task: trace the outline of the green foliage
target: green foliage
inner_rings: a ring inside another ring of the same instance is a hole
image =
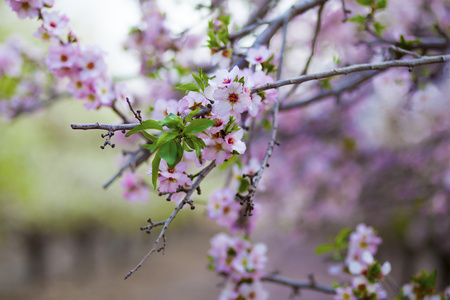
[[[348,244],[347,240],[349,235],[352,231],[348,228],[343,228],[332,241],[333,242],[323,244],[318,246],[315,250],[314,253],[317,255],[325,254],[326,253],[333,252],[332,257],[334,260],[338,261],[343,260],[343,251],[348,248]]]
[[[250,185],[250,183],[248,179],[247,178],[239,177],[238,179],[240,183],[238,190],[238,192],[242,194],[245,193]]]
[[[262,67],[262,70],[266,72],[266,76],[267,75],[270,73],[278,71],[275,68],[275,64],[272,63],[272,61],[274,58],[274,54],[272,54],[266,62],[261,63]]]
[[[225,48],[229,41],[228,37],[229,33],[228,27],[230,23],[230,16],[229,15],[223,16],[218,17],[218,21],[213,23],[213,21],[209,21],[208,25],[208,29],[209,29],[207,34],[209,38],[207,41],[207,45],[212,51],[216,52],[220,50]]]
[[[4,75],[0,79],[0,97],[9,98],[15,94],[18,83],[18,79]]]
[[[367,17],[365,17],[359,14],[357,14],[357,15],[349,19],[350,22],[353,22],[363,26],[366,22],[367,21]]]
[[[381,36],[382,35],[382,31],[386,29],[386,27],[382,25],[378,22],[374,22],[376,23],[373,23],[373,25],[375,32],[378,36]]]
[[[429,295],[433,293],[437,280],[437,271],[435,270],[431,272],[428,274],[423,270],[422,270],[420,275],[416,277],[412,277],[412,280],[416,283],[424,290],[425,294]]]
[[[192,73],[193,77],[196,83],[197,84],[191,83],[183,84],[177,87],[177,89],[188,91],[191,91],[204,93],[205,88],[209,86],[209,79],[214,78],[212,77],[208,77],[207,74],[203,73],[203,71],[201,67],[199,67],[198,74],[199,75]]]
[[[357,0],[357,3],[363,6],[367,6],[372,8],[373,10],[380,9],[385,9],[387,6],[387,0]]]
[[[200,90],[198,86],[196,84],[192,83],[185,83],[187,84],[183,84],[177,87],[177,89],[188,91],[200,92]]]
[[[210,127],[214,125],[214,121],[207,119],[193,119],[196,114],[200,109],[197,109],[188,114],[185,119],[174,114],[170,114],[163,119],[158,121],[152,120],[147,120],[143,121],[125,135],[127,137],[140,131],[153,143],[141,145],[154,153],[154,158],[152,162],[152,184],[156,190],[160,160],[163,159],[167,162],[169,168],[174,169],[177,164],[182,160],[184,151],[193,152],[195,149],[197,156],[200,156],[201,150],[206,147],[202,139],[194,135],[203,132]],[[149,129],[163,131],[159,137],[146,132]],[[164,126],[170,129],[170,131],[164,131]]]
[[[325,79],[321,80],[320,79],[319,83],[321,87],[322,88],[328,90],[332,90],[332,86],[330,82],[330,79],[328,78]]]
[[[398,46],[402,48],[407,50],[412,49],[413,46],[421,42],[420,39],[416,39],[407,41],[403,35],[402,36],[401,34],[400,39],[398,43]]]

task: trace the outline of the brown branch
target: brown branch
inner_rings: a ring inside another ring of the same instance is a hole
[[[88,124],[71,124],[71,128],[75,130],[87,130],[98,129],[112,131],[117,131],[130,130],[137,126],[137,125],[141,125],[139,123],[123,124],[119,124],[115,125],[98,123],[90,123]]]
[[[328,1],[329,0],[303,0],[305,1],[300,1],[292,6],[281,15],[278,17],[272,20],[270,25],[258,36],[252,46],[252,48],[258,48],[259,46],[266,45],[275,34],[283,25],[285,21],[289,21],[293,18],[311,9]],[[246,61],[244,57],[239,59],[236,63],[237,66],[242,67],[246,65]]]
[[[318,35],[320,31],[321,27],[321,22],[323,9],[325,5],[325,3],[322,3],[319,8],[318,13],[317,19],[314,36],[313,39],[311,48],[311,52],[304,69],[301,75],[303,75],[307,74],[308,69],[314,54],[315,50],[315,46],[317,41]]]
[[[303,107],[315,102],[331,97],[339,97],[343,92],[350,91],[355,89],[368,80],[379,74],[384,71],[364,71],[363,74],[351,74],[354,75],[360,75],[350,79],[346,78],[336,83],[335,87],[331,90],[321,89],[317,94],[305,99],[303,99],[289,103],[281,105],[280,110],[286,110]]]
[[[336,294],[334,287],[316,284],[315,280],[313,280],[311,276],[309,282],[302,282],[287,278],[275,274],[273,275],[265,276],[260,280],[267,282],[275,283],[287,286],[292,288],[296,291],[303,289],[307,289],[316,291],[328,294]]]
[[[338,68],[318,73],[304,75],[294,78],[281,80],[271,83],[263,84],[252,88],[251,93],[255,93],[269,89],[278,88],[282,86],[302,83],[308,81],[321,79],[338,75],[344,75],[355,72],[359,72],[369,70],[383,70],[394,67],[412,67],[429,64],[444,62],[450,60],[450,53],[445,55],[431,56],[424,56],[418,59],[404,60],[394,60],[377,63],[356,64],[346,67]]]
[[[192,195],[197,188],[211,170],[216,166],[215,161],[214,161],[202,170],[197,179],[193,184],[183,199],[177,206],[169,217],[169,218],[164,221],[164,224],[158,237],[155,241],[152,248],[144,257],[138,264],[137,266],[127,273],[124,279],[128,278],[141,267],[144,262],[148,259],[150,255],[156,251],[164,250],[165,244],[165,234],[169,226],[178,213],[182,208],[186,204],[192,203],[190,199]],[[159,243],[163,238],[164,242],[162,247],[158,248]]]

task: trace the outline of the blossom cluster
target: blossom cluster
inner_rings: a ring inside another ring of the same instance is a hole
[[[17,1],[11,0],[7,2],[13,10],[17,12],[20,17],[28,17],[33,18],[37,17],[42,21],[42,25],[34,35],[44,41],[52,43],[45,61],[49,70],[57,79],[68,78],[69,82],[67,90],[74,98],[87,100],[84,106],[88,109],[97,109],[102,106],[111,106],[114,100],[118,99],[125,100],[127,94],[129,94],[126,88],[123,84],[114,84],[111,79],[107,74],[107,68],[104,58],[105,53],[96,46],[82,47],[79,44],[75,35],[68,26],[69,20],[67,16],[58,12],[43,10],[44,8],[53,6],[53,1],[33,0],[27,0]]]
[[[259,117],[263,114],[276,99],[277,92],[251,94],[251,87],[256,84],[265,83],[273,81],[272,77],[261,71],[253,72],[249,69],[241,70],[236,66],[229,71],[224,69],[217,70],[208,81],[203,91],[190,91],[179,101],[172,99],[158,99],[155,103],[152,113],[152,118],[159,121],[171,114],[178,116],[186,115],[197,109],[212,106],[211,112],[204,117],[214,121],[214,125],[195,135],[203,140],[205,146],[199,156],[184,154],[184,161],[194,161],[198,167],[203,166],[204,160],[213,161],[218,165],[235,155],[244,154],[246,146],[242,139],[244,138],[244,131],[240,125]],[[190,181],[183,180],[179,182],[172,180],[169,188],[168,182],[160,171],[157,179],[160,181],[159,192],[175,193],[180,186],[189,187]],[[234,203],[230,207],[230,213],[237,216],[238,206]],[[224,227],[227,221],[219,221]],[[244,113],[248,113],[252,118],[247,118]],[[232,194],[228,190],[227,194]],[[210,203],[210,207],[215,206]]]
[[[382,265],[372,257],[376,254],[378,247],[382,241],[376,234],[374,229],[364,224],[359,224],[354,232],[350,234],[347,256],[345,260],[345,266],[351,276],[351,286],[337,287],[336,292],[335,300],[352,299],[387,299],[387,293],[382,286],[380,282],[391,272],[391,266],[389,262],[386,262]]]
[[[14,118],[23,113],[35,111],[47,105],[60,91],[52,84],[53,80],[46,70],[40,63],[44,58],[44,54],[35,47],[24,40],[17,36],[11,36],[0,47],[0,115],[8,120]]]
[[[219,298],[220,300],[243,299],[250,299],[259,300],[268,299],[268,294],[263,288],[260,280],[263,275],[263,273],[267,259],[266,254],[267,250],[265,244],[253,244],[248,240],[235,236],[231,236],[221,233],[211,239],[211,248],[208,253],[210,261],[210,268],[222,275],[226,277],[226,283]]]

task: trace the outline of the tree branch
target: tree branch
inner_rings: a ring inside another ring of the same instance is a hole
[[[262,45],[266,45],[277,31],[282,27],[285,21],[289,21],[296,16],[301,14],[316,6],[321,5],[329,0],[304,0],[297,3],[293,5],[280,16],[272,20],[270,25],[264,30],[262,34],[258,36],[252,46],[252,48],[257,48]],[[246,65],[246,61],[245,58],[240,58],[236,65],[242,67]]]
[[[112,131],[112,132],[117,131],[131,130],[132,129],[141,123],[121,124],[114,125],[108,124],[94,123],[90,123],[88,124],[71,124],[71,128],[75,130],[87,130],[98,129]]]
[[[346,67],[335,69],[313,74],[304,75],[294,78],[281,80],[271,83],[260,85],[252,88],[251,93],[255,93],[269,89],[276,88],[287,85],[302,83],[308,81],[321,79],[337,75],[345,75],[350,73],[371,70],[384,70],[393,67],[409,67],[411,68],[416,66],[444,62],[450,60],[450,53],[445,55],[433,56],[423,56],[422,58],[407,60],[394,60],[377,63],[357,64]]]
[[[169,226],[178,213],[182,208],[185,204],[189,204],[191,196],[210,171],[216,166],[215,161],[214,161],[203,169],[199,175],[197,179],[193,184],[183,199],[177,206],[169,217],[164,223],[163,227],[157,239],[156,239],[152,248],[144,257],[137,266],[127,273],[124,279],[128,278],[141,267],[144,262],[148,259],[150,255],[156,251],[160,251],[164,249],[165,245],[165,242],[162,247],[158,248],[159,243],[162,239],[165,241],[165,234]],[[161,222],[155,223],[159,225]]]
[[[293,288],[294,290],[307,289],[313,290],[324,293],[329,294],[336,294],[334,287],[321,285],[316,284],[314,280],[312,280],[310,276],[310,282],[303,282],[297,281],[274,274],[275,275],[265,276],[261,279],[263,281],[275,283],[287,286]]]
[[[353,74],[356,75],[361,75],[359,76],[354,76],[354,78],[345,78],[345,80],[340,80],[340,82],[337,82],[335,86],[332,90],[328,90],[322,89],[317,94],[305,99],[303,99],[282,105],[281,104],[280,110],[286,110],[303,107],[320,100],[325,99],[329,97],[334,97],[338,96],[347,91],[353,90],[368,80],[379,74],[384,71],[376,70],[378,71],[366,71],[362,74]]]

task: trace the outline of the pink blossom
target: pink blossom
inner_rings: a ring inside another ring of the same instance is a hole
[[[334,300],[355,300],[357,299],[354,295],[352,291],[352,287],[350,286],[346,287],[340,287],[336,288],[336,295],[334,296]]]
[[[235,223],[239,217],[239,211],[241,210],[241,206],[239,202],[235,200],[235,191],[230,188],[215,190],[212,195],[207,205],[207,216],[211,219],[216,221],[218,225],[227,227],[231,227]]]
[[[92,78],[96,78],[100,77],[104,75],[106,71],[106,64],[103,58],[104,52],[94,45],[83,50],[80,55],[80,59],[78,62],[78,64],[81,69],[79,72],[81,80],[86,80]]]
[[[246,92],[242,84],[238,82],[231,82],[227,87],[222,89],[218,89],[213,93],[213,97],[216,102],[214,103],[213,108],[213,112],[220,116],[224,116],[228,114],[233,112],[238,113],[242,113],[250,108],[252,104],[250,97],[250,93]]]
[[[115,83],[114,85],[114,89],[115,99],[122,104],[125,109],[129,110],[129,106],[127,100],[128,99],[132,105],[134,102],[134,98],[131,94],[126,85],[122,83]]]
[[[42,11],[43,22],[42,25],[44,29],[46,29],[49,35],[57,37],[62,35],[67,27],[69,20],[67,16],[66,15],[62,15],[57,12]]]
[[[223,88],[227,86],[233,82],[236,78],[238,76],[239,70],[238,66],[234,66],[232,70],[229,72],[225,69],[221,69],[215,72],[215,77],[209,80],[209,84],[217,88]]]
[[[112,80],[108,79],[99,78],[93,82],[93,89],[95,92],[96,97],[100,102],[102,105],[106,105],[110,106],[115,98],[115,94],[112,87]]]
[[[42,0],[6,0],[6,2],[12,9],[14,11],[18,14],[19,18],[23,19],[27,17],[30,18],[34,18],[38,17],[40,9],[43,8],[44,4]]]
[[[194,92],[191,91],[179,101],[178,106],[178,113],[182,114],[186,114],[197,109],[207,105],[209,102],[205,97],[205,96],[200,93]]]
[[[205,140],[206,147],[203,151],[202,154],[204,158],[210,161],[214,161],[215,160],[217,165],[223,164],[224,160],[230,157],[231,155],[227,150],[228,146],[222,138],[218,138],[214,139],[209,139]]]
[[[228,135],[224,137],[224,139],[228,149],[226,149],[230,152],[236,151],[240,154],[244,153],[246,149],[246,147],[245,143],[241,140],[243,136],[243,131],[241,128],[240,130],[229,133]]]
[[[124,197],[131,202],[146,202],[149,197],[149,190],[142,177],[134,173],[130,172],[126,172],[123,176],[122,180],[123,194]]]
[[[248,51],[246,59],[250,64],[259,64],[264,62],[268,60],[272,54],[272,52],[265,45],[261,45],[258,49],[252,48]]]
[[[23,62],[22,58],[18,52],[2,45],[1,47],[0,45],[0,76],[5,75],[13,77],[17,77],[20,76]]]
[[[151,117],[152,119],[159,120],[163,119],[170,114],[170,113],[177,114],[178,110],[178,101],[171,99],[167,100],[163,99],[158,99],[154,104],[154,108],[152,112]]]
[[[59,44],[50,46],[48,54],[46,58],[46,63],[50,71],[54,71],[56,76],[61,77],[72,74],[75,72],[72,68],[74,68],[78,63],[80,59],[80,50],[77,44],[68,44],[64,45]]]
[[[269,299],[269,295],[267,291],[263,288],[262,283],[259,281],[255,281],[251,284],[244,283],[239,286],[239,291],[238,289],[240,296],[244,298],[242,299],[257,300],[264,300]]]
[[[166,161],[161,160],[159,170],[160,170],[158,180],[160,181],[159,188],[159,192],[168,192],[175,193],[179,186],[189,187],[192,183],[191,179],[187,175],[185,172],[187,166],[185,162],[180,162],[176,165],[174,169],[169,168]],[[151,169],[145,174],[151,174]]]

